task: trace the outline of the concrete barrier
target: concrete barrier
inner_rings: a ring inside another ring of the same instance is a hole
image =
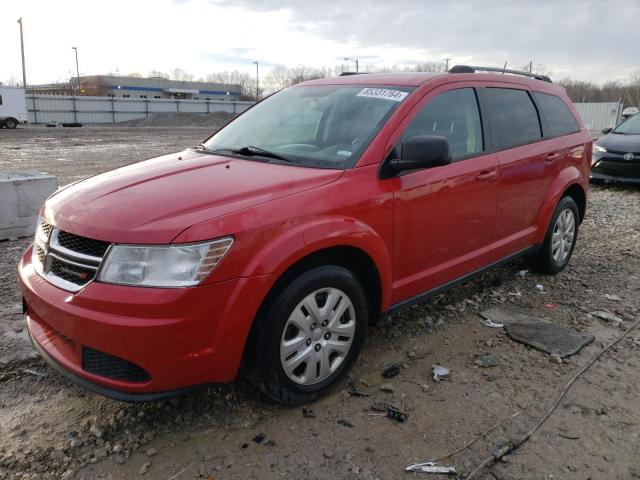
[[[37,217],[40,208],[48,196],[57,189],[57,181],[55,177],[43,172],[33,171],[6,171],[0,173],[0,240],[29,236],[34,234]]]

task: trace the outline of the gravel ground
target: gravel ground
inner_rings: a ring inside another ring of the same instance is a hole
[[[249,478],[378,479],[406,478],[405,466],[444,455],[478,439],[470,447],[442,462],[466,474],[494,449],[527,431],[545,411],[575,372],[640,316],[640,189],[607,186],[591,188],[589,208],[570,267],[555,278],[531,273],[523,261],[502,267],[434,299],[391,317],[372,329],[361,357],[351,375],[334,393],[304,409],[281,407],[263,399],[242,381],[181,399],[140,405],[124,404],[94,395],[68,383],[34,355],[25,340],[14,268],[29,239],[0,242],[0,478],[172,478],[245,479]],[[554,413],[531,440],[496,464],[483,478],[494,479],[619,479],[640,478],[640,331],[636,329],[592,366],[574,385]],[[0,169],[33,168],[48,171],[64,183],[200,142],[207,134],[207,129],[112,128],[72,130],[31,128],[0,132]],[[497,306],[512,314],[544,319],[595,335],[596,341],[560,364],[548,355],[511,341],[501,329],[482,326],[478,312]],[[401,423],[376,412],[377,405],[393,404],[409,416]],[[451,368],[451,379],[435,383],[431,376],[434,363]],[[595,318],[594,311],[605,311],[620,317],[620,325]],[[389,364],[400,365],[400,373],[389,380],[380,375]],[[477,356],[485,353],[493,366],[480,367]],[[424,474],[424,478],[442,478],[446,476]]]

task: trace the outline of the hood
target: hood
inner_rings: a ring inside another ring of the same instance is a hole
[[[595,143],[611,151],[625,153],[640,153],[640,135],[627,135],[610,133],[598,139]]]
[[[66,231],[91,238],[118,243],[145,243],[150,244],[169,243],[185,229],[197,223],[212,219],[243,209],[335,181],[342,175],[343,170],[327,170],[266,163],[207,154],[191,150],[164,156],[138,163],[96,176],[71,185],[53,194],[45,203],[44,214],[47,221]]]

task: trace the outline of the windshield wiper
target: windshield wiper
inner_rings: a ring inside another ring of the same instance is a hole
[[[205,143],[201,143],[194,147],[198,150],[209,151],[209,149],[203,144]]]
[[[247,146],[237,149],[229,150],[230,152],[241,155],[246,156],[259,156],[281,160],[289,162],[294,162],[294,160],[283,156],[274,152],[269,151],[259,147],[253,146]]]

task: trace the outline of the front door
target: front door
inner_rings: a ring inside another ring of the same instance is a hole
[[[398,143],[414,135],[437,135],[446,137],[450,143],[453,160],[451,164],[402,174],[397,180],[399,184],[394,196],[395,208],[394,269],[393,303],[398,303],[479,269],[487,264],[496,214],[499,171],[498,160],[494,154],[486,153],[485,143],[476,90],[470,86],[464,88],[448,85],[432,91],[421,100],[400,127],[403,131]]]

